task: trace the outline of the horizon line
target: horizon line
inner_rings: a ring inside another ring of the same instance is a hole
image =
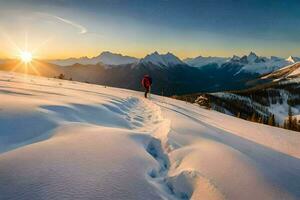
[[[58,60],[75,59],[86,58],[91,59],[101,55],[101,54],[106,52],[114,54],[117,54],[122,56],[126,56],[138,59],[142,59],[149,55],[150,55],[156,52],[160,55],[164,55],[168,53],[170,53],[174,55],[180,59],[181,60],[190,59],[194,59],[198,57],[203,57],[207,58],[209,57],[228,58],[232,58],[233,56],[237,56],[241,57],[249,55],[251,53],[253,53],[260,57],[264,57],[271,58],[272,56],[280,58],[299,57],[300,57],[300,56],[290,55],[286,57],[279,56],[275,55],[268,56],[262,55],[255,53],[255,51],[249,51],[249,53],[247,54],[233,54],[230,56],[223,56],[211,55],[205,56],[200,54],[197,56],[184,57],[178,56],[170,51],[166,51],[160,52],[156,50],[149,53],[147,53],[142,57],[132,55],[128,54],[124,54],[119,52],[115,52],[107,50],[103,50],[105,51],[102,51],[93,56],[82,55],[82,56],[75,57],[69,56],[71,57],[53,58],[44,58],[42,57],[37,59],[40,60]],[[11,60],[18,59],[16,55],[15,57],[0,57],[0,60]]]

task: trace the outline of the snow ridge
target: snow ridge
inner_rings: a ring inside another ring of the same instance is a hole
[[[162,67],[168,67],[177,65],[181,65],[186,64],[177,57],[171,53],[168,52],[167,54],[160,54],[156,51],[153,53],[148,55],[144,58],[140,60],[140,63],[147,64],[151,63],[152,64]]]

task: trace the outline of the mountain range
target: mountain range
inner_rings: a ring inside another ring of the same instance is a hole
[[[205,66],[209,64],[214,64],[218,65],[218,67],[226,66],[229,64],[235,64],[240,66],[240,70],[236,73],[246,72],[247,73],[255,73],[262,74],[269,73],[278,69],[279,69],[284,66],[295,63],[299,61],[300,61],[300,58],[291,56],[285,59],[273,56],[270,57],[270,58],[258,56],[253,52],[249,52],[251,53],[249,55],[245,55],[241,57],[235,55],[230,58],[218,57],[204,57],[200,56],[195,58],[189,58],[184,60],[186,63],[192,66],[197,67],[201,67]]]
[[[139,61],[139,59],[133,57],[127,56],[125,56],[121,54],[112,53],[108,51],[104,51],[99,55],[95,57],[89,58],[88,57],[74,58],[63,59],[55,60],[48,60],[48,62],[54,64],[62,66],[68,66],[76,64],[90,65],[94,65],[100,63],[107,65],[120,65],[124,64],[135,63]]]
[[[254,52],[250,52],[249,55],[245,55],[241,57],[235,55],[231,57],[208,57],[200,56],[193,58],[187,58],[182,60],[173,54],[169,52],[165,54],[160,54],[156,51],[153,53],[147,55],[141,59],[129,56],[125,56],[121,54],[118,54],[106,51],[95,57],[90,58],[86,57],[76,58],[72,58],[56,60],[48,60],[48,62],[54,64],[62,66],[68,66],[76,64],[89,65],[94,65],[100,63],[107,65],[116,65],[147,63],[151,63],[154,65],[161,67],[165,67],[177,65],[187,65],[199,68],[204,67],[210,65],[217,65],[218,67],[227,66],[228,64],[232,64],[239,65],[240,67],[239,73],[244,71],[250,73],[256,73],[263,74],[271,72],[281,68],[281,67],[298,62],[300,58],[291,56],[287,58],[283,58],[272,56],[270,58],[258,56]]]
[[[261,83],[270,81],[270,79],[260,79],[261,76],[267,73],[271,73],[288,65],[294,64],[300,59],[295,57],[290,57],[286,59],[277,57],[272,57],[268,58],[259,56],[252,52],[248,55],[240,57],[234,56],[230,58],[212,57],[199,57],[182,60],[172,53],[160,54],[157,52],[150,54],[141,59],[108,52],[103,52],[98,56],[91,58],[84,57],[80,58],[71,58],[63,60],[41,60],[32,62],[36,70],[28,68],[26,73],[36,74],[37,70],[40,75],[50,77],[59,77],[72,80],[125,88],[137,90],[142,90],[140,81],[145,74],[149,74],[153,79],[153,84],[151,92],[158,94],[168,95],[177,95],[201,92],[215,92],[227,90],[235,90],[249,88]],[[0,69],[5,70],[11,70],[18,62],[13,60],[0,63]],[[25,68],[19,68],[15,71],[24,72]]]

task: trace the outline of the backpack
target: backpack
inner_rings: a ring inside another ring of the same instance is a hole
[[[148,88],[151,86],[152,82],[151,76],[150,78],[148,75],[145,75],[143,79],[142,78],[142,83],[143,87]]]

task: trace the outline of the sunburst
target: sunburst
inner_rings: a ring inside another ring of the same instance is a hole
[[[33,58],[32,53],[28,51],[21,51],[19,56],[20,56],[21,61],[27,64],[31,62]]]
[[[39,59],[37,55],[39,49],[50,41],[54,37],[51,37],[40,43],[36,48],[32,49],[29,48],[27,34],[25,34],[25,41],[24,48],[23,48],[18,45],[11,39],[9,35],[4,32],[1,32],[2,34],[7,40],[15,51],[15,52],[14,56],[12,53],[12,57],[17,58],[15,59],[19,61],[14,65],[10,71],[14,72],[15,71],[22,72],[26,74],[29,73],[33,73],[40,76],[40,72],[38,70],[38,66],[42,66],[42,62],[39,62],[38,59]]]

